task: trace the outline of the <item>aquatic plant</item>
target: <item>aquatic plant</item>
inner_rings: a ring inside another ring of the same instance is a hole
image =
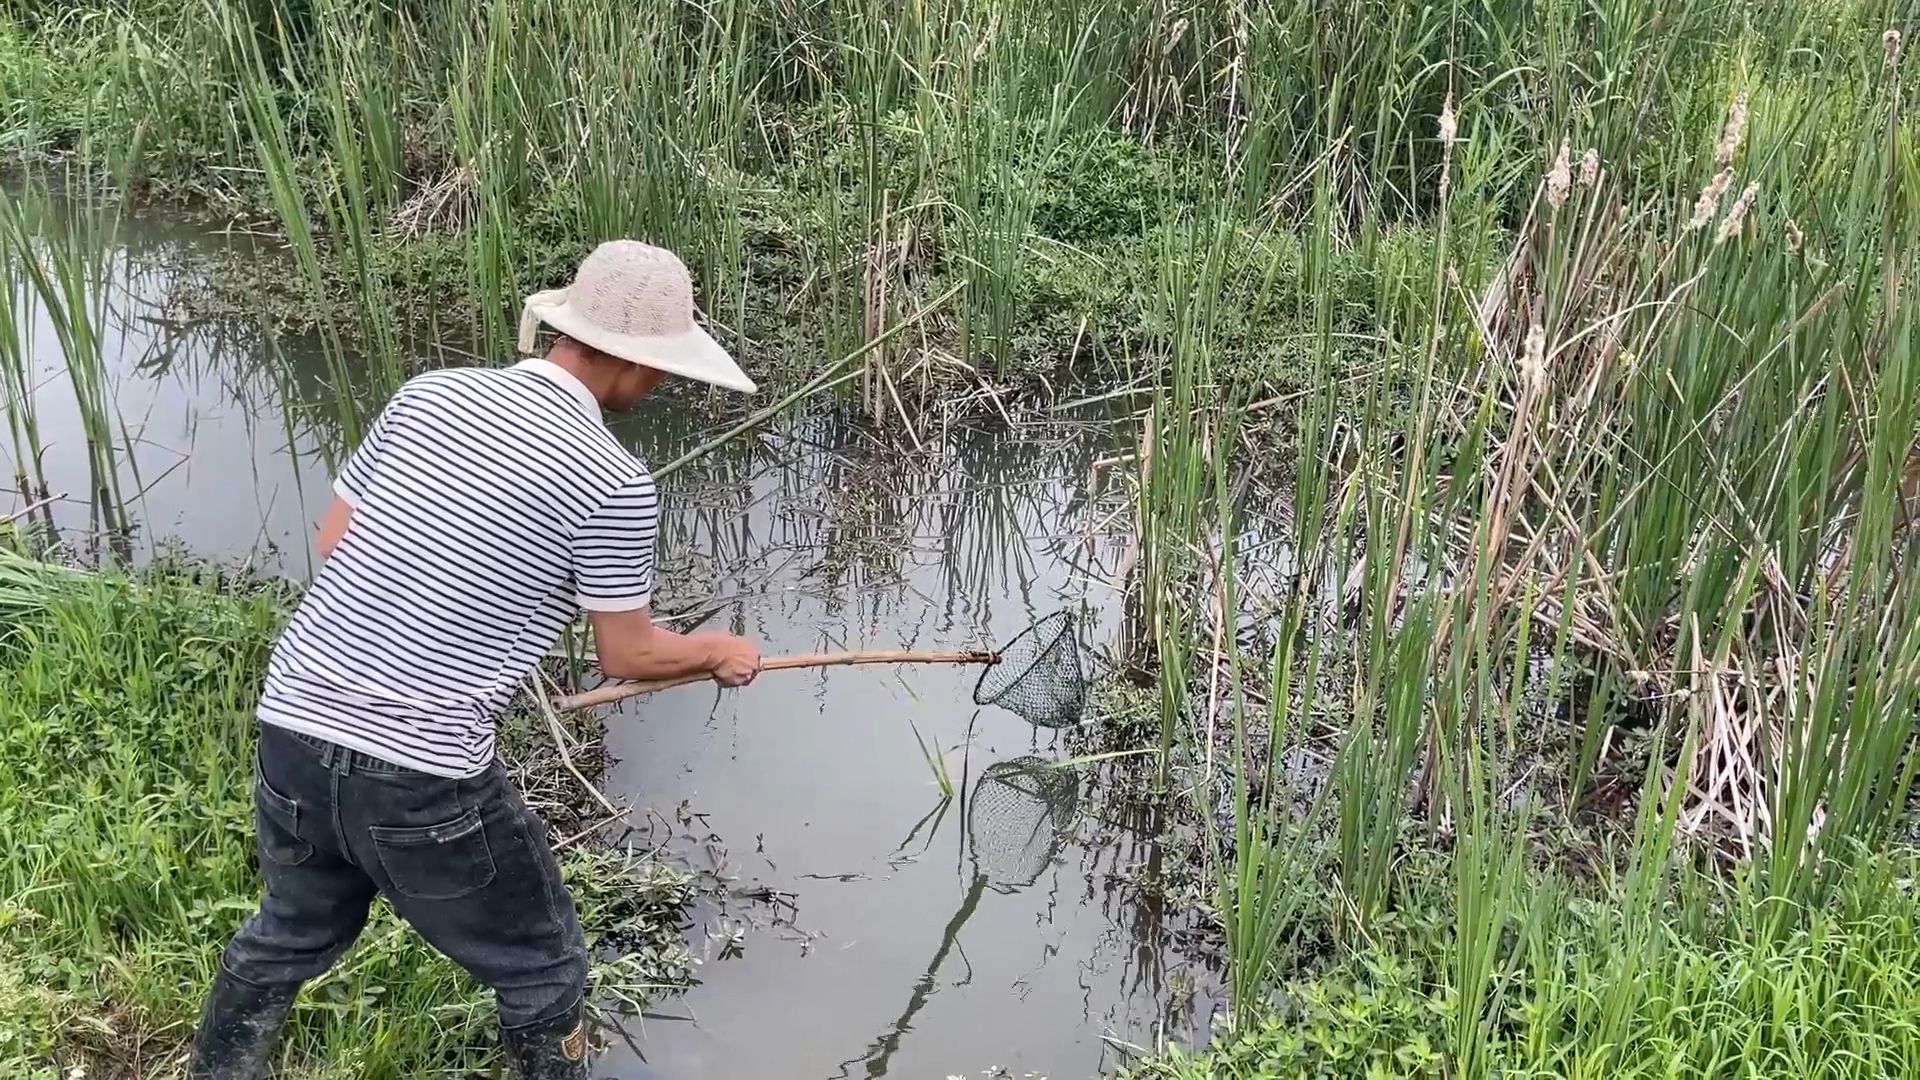
[[[807,371],[775,408],[843,388],[901,445],[925,449],[927,423],[975,406],[1012,424],[1080,378],[1078,405],[1127,409],[1134,522],[1124,660],[1154,687],[1153,780],[1199,819],[1241,1032],[1258,1057],[1216,1059],[1221,1072],[1313,1062],[1339,1072],[1396,1038],[1392,1069],[1603,1076],[1679,1061],[1737,1061],[1756,1072],[1912,1072],[1911,959],[1868,924],[1908,918],[1883,854],[1920,770],[1911,724],[1920,664],[1912,522],[1920,392],[1911,281],[1920,242],[1911,50],[1885,4],[1737,5],[1721,0],[1322,5],[678,0],[391,4],[318,0],[305,10],[214,0],[140,8],[114,36],[79,18],[11,13],[0,61],[25,146],[89,143],[159,179],[197,170],[272,213],[323,338],[343,441],[407,371],[450,355],[504,360],[518,296],[559,279],[594,240],[637,233],[689,252],[710,323],[744,352]],[[1363,1005],[1391,1015],[1348,1055],[1300,1045],[1261,1016],[1278,988],[1330,994],[1299,1007],[1308,1019]],[[74,256],[45,291],[85,312],[89,256]],[[1250,553],[1241,532],[1256,510],[1278,511],[1284,543]],[[0,245],[17,273],[47,242],[36,225]],[[8,388],[27,378],[18,347],[0,357]],[[10,406],[16,443],[32,452],[31,415]],[[69,357],[95,356],[83,318]]]
[[[0,247],[7,249],[6,267],[19,275],[7,279],[9,338],[6,385],[11,389],[7,411],[17,432],[16,444],[33,456],[16,462],[24,477],[28,465],[38,470],[40,446],[34,397],[41,389],[31,373],[32,344],[26,330],[35,314],[51,326],[80,420],[91,483],[89,494],[97,530],[110,536],[125,535],[128,524],[119,471],[120,450],[125,439],[107,380],[104,340],[114,279],[111,216],[79,195],[77,203],[55,213],[43,180],[32,180],[0,200]]]
[[[36,380],[33,373],[31,336],[29,332],[32,303],[24,277],[17,265],[17,253],[12,245],[0,243],[0,409],[6,416],[14,468],[14,487],[26,503],[45,497],[44,446],[39,428]]]
[[[1406,862],[1439,845],[1450,852],[1446,1026],[1433,1028],[1435,1052],[1464,1075],[1506,1067],[1503,1016],[1538,988],[1521,977],[1531,948],[1565,949],[1563,913],[1529,902],[1529,861],[1543,856],[1529,820],[1543,799],[1571,819],[1601,773],[1633,790],[1619,857],[1598,866],[1618,971],[1659,972],[1670,951],[1714,947],[1696,932],[1730,908],[1742,934],[1778,944],[1807,931],[1806,913],[1842,893],[1904,812],[1914,783],[1915,633],[1908,472],[1917,440],[1913,308],[1903,297],[1920,225],[1901,189],[1917,163],[1897,71],[1854,96],[1788,76],[1730,93],[1687,191],[1662,193],[1602,152],[1574,155],[1587,130],[1548,142],[1508,251],[1455,260],[1454,233],[1483,253],[1490,234],[1475,219],[1511,174],[1488,158],[1479,92],[1442,103],[1435,258],[1428,272],[1381,276],[1383,352],[1358,378],[1357,407],[1324,390],[1306,395],[1289,440],[1294,483],[1291,585],[1270,616],[1272,651],[1208,686],[1186,674],[1209,643],[1244,638],[1220,599],[1235,594],[1231,509],[1194,518],[1195,498],[1143,498],[1142,544],[1162,548],[1156,567],[1198,551],[1216,566],[1171,585],[1171,605],[1213,616],[1159,643],[1161,681],[1202,813],[1229,806],[1232,837],[1216,864],[1240,1019],[1251,1025],[1317,924],[1358,955],[1394,918]],[[1540,1050],[1576,1076],[1634,1067],[1620,1047],[1657,987],[1627,977],[1589,980]],[[1154,455],[1199,457],[1197,490],[1214,494],[1251,466],[1238,445],[1158,425]],[[1281,753],[1337,742],[1329,791],[1297,821]],[[1518,762],[1543,751],[1573,782],[1544,784],[1514,774]],[[1205,373],[1204,353],[1175,353],[1173,383]],[[1315,176],[1310,206],[1338,206],[1336,182]],[[1782,1045],[1761,1039],[1740,1051],[1749,1063],[1774,1060]],[[1300,839],[1324,828],[1334,840],[1322,856]],[[1827,223],[1815,258],[1803,224]],[[1250,714],[1222,741],[1220,716]],[[1704,864],[1676,862],[1681,849],[1707,852]],[[1335,898],[1315,914],[1322,883]]]

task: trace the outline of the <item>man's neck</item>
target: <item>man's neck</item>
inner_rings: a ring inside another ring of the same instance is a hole
[[[562,341],[550,349],[546,359],[575,378],[590,391],[602,408],[606,407],[610,391],[610,376],[602,365],[595,363],[570,341]]]

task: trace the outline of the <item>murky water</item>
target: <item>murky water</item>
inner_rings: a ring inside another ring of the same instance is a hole
[[[740,693],[692,687],[626,705],[608,715],[609,746],[619,760],[608,793],[677,824],[679,858],[723,871],[738,892],[776,899],[700,912],[691,939],[705,960],[698,988],[658,1005],[598,1067],[602,1076],[809,1077],[1093,1076],[1120,1064],[1124,1046],[1195,1037],[1213,1006],[1214,977],[1170,945],[1179,926],[1137,887],[1159,859],[1144,833],[1116,820],[1096,766],[1074,769],[1071,813],[1047,818],[1058,842],[1033,841],[1035,818],[1020,819],[980,844],[980,777],[1015,757],[1065,758],[1060,741],[1005,712],[971,705],[972,669],[879,667],[770,674]],[[1111,504],[1093,462],[1116,448],[1100,426],[924,431],[930,453],[914,459],[850,426],[817,417],[790,421],[668,478],[660,544],[662,605],[762,639],[769,654],[848,648],[954,649],[1001,642],[1047,611],[1085,608],[1089,644],[1109,643],[1118,611],[1111,581],[1123,543],[1100,530]],[[130,236],[107,330],[108,375],[123,433],[121,479],[138,532],[127,547],[139,559],[174,545],[198,555],[300,577],[311,570],[310,525],[329,497],[318,441],[286,421],[287,380],[275,376],[257,334],[169,319],[165,296],[177,280],[141,266],[164,246],[211,241],[145,224]],[[48,489],[69,495],[41,511],[78,544],[95,528],[79,420],[50,327],[36,325],[34,381]],[[617,423],[617,431],[648,460],[668,460],[717,425],[667,406]],[[1009,828],[1027,845],[1020,874],[990,873]],[[0,493],[0,519],[26,508],[27,493]]]
[[[946,800],[920,744],[935,746],[961,792],[994,763],[1030,753],[1060,757],[1051,739],[1010,714],[971,705],[974,670],[935,667],[770,674],[741,694],[695,689],[662,695],[611,716],[610,746],[623,763],[618,779],[641,801],[666,810],[685,800],[728,845],[732,873],[795,895],[793,925],[749,940],[741,957],[709,965],[701,988],[647,1027],[647,1057],[665,1076],[948,1076],[993,1068],[1060,1077],[1091,1075],[1114,1059],[1104,1037],[1151,1042],[1175,992],[1159,925],[1127,881],[1153,854],[1097,818],[1098,799],[1084,799],[1060,851],[1029,884],[973,893],[976,863],[961,799]],[[673,487],[685,505],[663,535],[663,550],[698,552],[725,567],[723,624],[765,640],[770,653],[849,648],[951,649],[1005,641],[1047,611],[1090,604],[1096,628],[1111,622],[1110,590],[1099,583],[1119,554],[1112,542],[1087,536],[1086,479],[1107,442],[1097,430],[1058,433],[1046,444],[956,434],[938,466],[903,465],[897,452],[842,430],[821,426],[791,430],[766,466],[735,458]]]
[[[125,246],[114,260],[101,336],[111,391],[120,491],[137,529],[121,542],[139,560],[172,549],[243,563],[264,572],[305,576],[310,568],[310,526],[330,498],[327,470],[314,453],[315,439],[289,429],[281,405],[281,386],[259,334],[244,327],[182,320],[168,302],[183,276],[160,268],[185,247],[207,247],[219,241],[166,223],[143,223],[120,233]],[[79,406],[54,327],[44,308],[24,297],[23,335],[29,344],[28,382],[42,446],[39,472],[53,501],[34,514],[51,520],[82,554],[102,541]],[[0,521],[32,505],[14,480],[28,448],[14,444],[0,429]],[[295,342],[282,353],[295,364],[319,362]]]

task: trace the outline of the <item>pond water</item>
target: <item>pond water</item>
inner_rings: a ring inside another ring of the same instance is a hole
[[[1124,1062],[1124,1046],[1202,1038],[1218,1001],[1216,974],[1174,947],[1187,927],[1140,887],[1160,862],[1151,834],[1122,819],[1097,765],[1060,771],[1044,814],[1000,810],[1006,761],[1068,757],[1062,740],[1000,710],[973,706],[971,669],[871,667],[768,674],[742,692],[690,686],[608,711],[609,796],[636,806],[635,818],[675,822],[673,856],[721,874],[738,893],[774,897],[697,911],[689,942],[704,962],[692,992],[660,1001],[598,1065],[597,1075],[621,1077],[1098,1076]],[[912,456],[832,418],[803,415],[668,477],[660,543],[663,604],[763,640],[769,654],[848,648],[958,649],[1003,642],[1042,614],[1068,607],[1086,612],[1082,635],[1096,650],[1112,641],[1119,612],[1111,582],[1125,542],[1102,529],[1113,504],[1094,462],[1117,448],[1100,424],[927,431],[928,454]],[[123,488],[136,529],[122,550],[138,560],[168,548],[296,578],[311,572],[310,527],[328,498],[322,437],[289,420],[289,397],[318,386],[317,360],[286,341],[276,363],[259,335],[229,324],[176,320],[166,299],[183,279],[151,263],[214,240],[183,226],[143,221],[125,232],[104,333]],[[51,327],[33,318],[31,378],[48,492],[66,496],[36,511],[77,543],[97,529],[78,410]],[[643,458],[666,461],[723,425],[693,409],[662,405],[614,425]],[[0,520],[39,500],[1,481]],[[19,464],[5,446],[4,477]]]

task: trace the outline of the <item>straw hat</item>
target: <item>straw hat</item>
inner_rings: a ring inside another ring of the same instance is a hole
[[[691,277],[681,259],[665,249],[632,240],[614,240],[599,245],[582,262],[570,287],[536,293],[526,297],[520,324],[519,347],[524,354],[534,351],[536,331],[542,323],[584,344],[633,363],[739,391],[752,392],[757,388],[722,347],[695,323]]]

